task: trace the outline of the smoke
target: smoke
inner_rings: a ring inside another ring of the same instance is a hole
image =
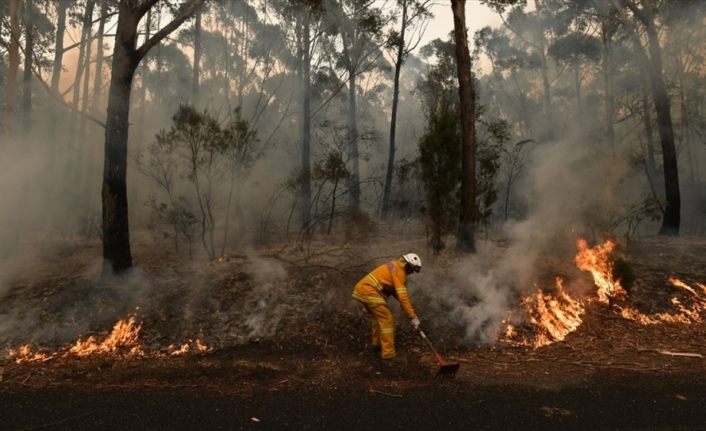
[[[286,304],[287,290],[290,281],[286,269],[281,263],[273,260],[254,257],[247,261],[246,271],[253,275],[253,302],[247,305],[245,323],[248,332],[245,338],[260,338],[273,335],[276,331],[280,322],[288,308]]]
[[[462,328],[465,341],[471,343],[492,343],[497,339],[510,310],[517,306],[518,297],[526,294],[549,279],[545,273],[557,261],[563,271],[572,271],[576,239],[587,236],[594,239],[597,218],[615,206],[629,192],[624,185],[631,172],[625,162],[611,152],[570,141],[558,141],[529,147],[526,174],[517,182],[518,194],[524,198],[529,213],[525,220],[508,222],[502,232],[506,246],[499,246],[477,239],[478,251],[476,255],[455,261],[441,273],[435,270],[423,277],[422,282],[425,286],[436,285],[435,291],[425,290],[436,301],[434,308],[443,311],[444,317]]]

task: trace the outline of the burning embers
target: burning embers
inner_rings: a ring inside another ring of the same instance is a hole
[[[136,357],[146,357],[182,356],[190,353],[205,352],[213,349],[203,344],[200,340],[190,341],[178,347],[173,345],[169,346],[166,351],[146,352],[138,338],[142,327],[140,323],[137,323],[135,315],[130,315],[127,319],[119,320],[114,326],[112,330],[105,338],[101,339],[91,336],[85,340],[79,339],[72,345],[56,351],[47,353],[35,350],[27,344],[15,349],[10,349],[7,353],[7,358],[13,360],[17,363],[36,362],[44,362],[59,358],[82,358],[91,356]]]
[[[672,306],[677,310],[673,313],[657,313],[653,315],[646,315],[633,308],[613,304],[612,299],[627,298],[627,292],[613,274],[613,261],[611,254],[617,245],[613,241],[608,241],[594,247],[590,248],[585,240],[581,239],[577,243],[578,252],[575,259],[577,267],[592,274],[594,284],[597,289],[595,295],[584,299],[575,298],[564,290],[562,278],[557,278],[555,294],[545,293],[538,287],[535,292],[522,300],[521,305],[531,330],[529,336],[508,322],[503,340],[509,344],[537,348],[564,340],[567,335],[577,329],[582,324],[582,317],[588,304],[595,301],[612,305],[611,309],[625,319],[644,325],[664,323],[681,323],[686,324],[703,321],[703,316],[706,312],[706,285],[698,283],[693,287],[676,278],[668,279],[672,285],[689,293],[690,304],[686,305],[676,296],[671,299]],[[514,316],[510,315],[507,321],[512,322]]]

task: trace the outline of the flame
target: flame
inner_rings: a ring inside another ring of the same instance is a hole
[[[45,362],[53,358],[55,356],[47,354],[33,351],[29,343],[21,346],[16,349],[8,349],[7,357],[15,360],[15,362],[19,364],[27,362]]]
[[[521,306],[529,317],[529,322],[534,328],[534,338],[519,338],[513,325],[508,324],[504,337],[505,341],[513,344],[536,348],[548,345],[559,341],[563,341],[568,334],[576,330],[582,323],[582,316],[585,311],[583,303],[566,292],[563,286],[563,279],[557,276],[555,285],[556,295],[546,294],[538,287],[532,295],[525,297],[522,301]]]
[[[159,352],[146,353],[139,339],[140,332],[142,327],[141,323],[138,323],[134,314],[115,323],[111,332],[102,339],[91,336],[84,340],[79,338],[74,344],[50,353],[35,351],[28,343],[15,349],[8,349],[6,357],[18,363],[37,362],[44,362],[58,358],[82,358],[99,355],[108,355],[124,357],[140,357],[149,356],[153,357],[180,356],[186,355],[192,352],[209,352],[214,349],[206,345],[198,339],[181,345],[178,350],[171,346],[166,350],[174,350],[166,354]]]
[[[126,320],[119,320],[114,326],[110,334],[104,340],[100,341],[92,336],[83,342],[80,338],[73,346],[71,346],[64,356],[70,356],[83,357],[98,354],[114,353],[120,351],[124,351],[130,356],[142,356],[144,353],[139,341],[139,335],[141,328],[141,324],[137,324],[133,314]]]
[[[586,239],[579,239],[577,243],[577,247],[579,251],[575,259],[576,264],[579,269],[590,272],[597,288],[598,301],[604,303],[608,303],[610,298],[614,298],[627,295],[627,293],[621,285],[619,281],[613,278],[613,265],[610,255],[617,245],[612,241],[608,240],[601,244],[589,249]]]
[[[692,303],[685,305],[678,297],[672,297],[670,301],[676,310],[674,313],[663,312],[648,316],[633,309],[624,308],[620,309],[621,316],[629,320],[632,320],[643,325],[652,325],[660,323],[687,324],[698,322],[702,322],[706,313],[706,291],[703,284],[695,283],[704,293],[700,293],[693,287],[675,277],[669,277],[668,279],[671,284],[691,294]]]
[[[574,331],[581,325],[585,307],[584,302],[573,297],[564,290],[562,278],[556,278],[556,294],[545,293],[539,288],[520,302],[533,331],[531,336],[521,336],[515,326],[510,323],[510,317],[505,321],[506,327],[502,340],[508,344],[537,348],[564,340],[568,334]],[[629,306],[613,304],[612,310],[624,318],[642,325],[653,325],[663,323],[687,324],[703,321],[706,314],[706,285],[697,282],[695,288],[675,277],[670,277],[669,281],[673,286],[689,293],[691,301],[687,305],[675,296],[670,301],[676,312],[670,313],[666,312],[647,315]],[[613,263],[611,255],[616,246],[615,242],[607,241],[590,249],[586,240],[580,239],[577,243],[578,252],[575,258],[575,262],[578,268],[591,273],[596,290],[594,298],[589,297],[586,302],[611,303],[611,299],[627,296],[627,292],[613,276]]]
[[[214,349],[202,343],[201,339],[196,339],[195,341],[189,340],[189,342],[181,345],[178,349],[173,345],[169,346],[167,350],[171,352],[168,353],[169,356],[183,356],[187,354],[192,351],[200,353],[210,352]]]

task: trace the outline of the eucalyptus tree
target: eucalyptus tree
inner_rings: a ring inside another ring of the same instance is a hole
[[[394,168],[396,147],[396,134],[401,70],[406,58],[418,45],[424,33],[425,21],[432,17],[429,8],[430,0],[397,0],[400,16],[399,31],[393,29],[388,35],[387,48],[393,52],[394,57],[392,61],[394,65],[393,90],[390,125],[388,159],[383,193],[381,214],[383,218],[387,217],[390,205],[390,198]]]
[[[457,249],[467,252],[475,253],[475,226],[477,219],[476,202],[476,144],[475,123],[476,119],[475,104],[475,93],[471,68],[471,59],[468,44],[467,30],[465,14],[465,0],[451,0],[454,23],[454,39],[460,103],[459,110],[461,126],[462,158],[462,181],[461,188],[460,217],[457,235]]]
[[[664,185],[666,202],[661,227],[659,231],[661,235],[677,236],[679,232],[681,215],[681,201],[677,160],[669,95],[667,89],[664,78],[662,51],[659,34],[662,27],[659,7],[663,4],[660,0],[642,0],[638,2],[631,0],[613,0],[614,6],[620,10],[620,19],[639,49],[643,50],[652,92],[652,97],[656,113],[662,152],[664,176]],[[646,35],[646,43],[642,42],[641,34]]]
[[[102,229],[104,270],[111,269],[116,272],[122,272],[133,266],[130,246],[126,179],[130,97],[133,78],[138,65],[149,51],[195,13],[205,0],[186,0],[179,3],[171,21],[138,47],[137,43],[139,22],[159,0],[121,0],[118,6],[118,20],[113,52],[105,133],[105,158],[102,191]]]
[[[347,146],[348,158],[351,163],[349,185],[350,208],[355,211],[360,210],[360,186],[358,110],[358,77],[378,66],[378,61],[383,54],[381,49],[384,45],[383,30],[388,18],[379,7],[375,7],[375,0],[344,0],[340,1],[326,0],[324,4],[327,19],[331,24],[332,31],[337,40],[336,47],[336,66],[344,70],[347,75],[348,93],[348,131]]]

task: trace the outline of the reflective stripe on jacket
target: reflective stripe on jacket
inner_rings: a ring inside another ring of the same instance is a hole
[[[410,301],[406,286],[406,274],[404,268],[404,262],[398,260],[394,260],[379,266],[364,277],[357,283],[352,296],[357,300],[361,302],[370,304],[381,303],[386,303],[384,297],[393,296],[399,301],[401,307],[410,319],[416,318],[416,314]]]

